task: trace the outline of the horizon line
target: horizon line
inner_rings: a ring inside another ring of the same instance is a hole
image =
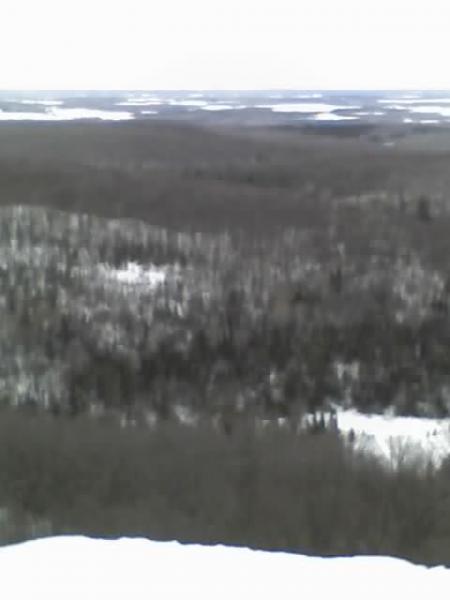
[[[303,93],[316,92],[357,92],[362,93],[381,92],[398,93],[450,92],[450,88],[385,88],[381,87],[377,88],[367,88],[347,87],[339,88],[335,87],[329,88],[301,88],[289,87],[229,88],[203,88],[199,87],[195,88],[148,88],[144,87],[128,88],[78,88],[80,87],[68,88],[49,87],[41,88],[24,87],[16,88],[4,88],[0,87],[0,93],[8,93],[12,92],[25,93],[29,92],[40,93],[71,92],[115,92],[119,93],[132,92],[149,92],[153,93],[158,92],[177,93],[186,92],[190,93],[203,92],[217,93],[222,92],[232,93],[253,92],[299,92]]]

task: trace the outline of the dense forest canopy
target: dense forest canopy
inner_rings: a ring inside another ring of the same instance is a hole
[[[428,560],[448,560],[448,536],[445,529],[448,461],[438,468],[410,465],[393,473],[374,459],[357,455],[338,432],[340,409],[440,418],[450,414],[449,220],[448,133],[364,131],[347,136],[318,135],[307,128],[240,129],[142,122],[121,124],[2,124],[0,131],[0,355],[0,503],[0,535],[4,540],[49,533],[83,531],[101,535],[140,534],[197,541],[218,541],[323,553],[386,552]],[[333,429],[318,437],[304,433],[305,424],[314,432]],[[359,522],[348,521],[350,504]],[[395,146],[384,146],[385,139],[396,139]],[[330,489],[337,504],[330,506]]]

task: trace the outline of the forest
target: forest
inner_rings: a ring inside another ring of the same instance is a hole
[[[231,129],[143,122],[119,124],[3,124],[0,133],[0,394],[0,536],[6,541],[54,532],[86,532],[98,535],[142,535],[187,541],[222,542],[314,553],[390,553],[428,562],[450,562],[450,534],[447,530],[448,462],[438,467],[407,462],[392,473],[378,459],[353,451],[351,441],[339,434],[339,409],[352,407],[362,412],[442,418],[450,414],[450,303],[448,176],[449,153],[441,143],[447,132],[356,132],[348,137],[317,134],[303,128]],[[387,134],[397,141],[394,147],[379,143]]]

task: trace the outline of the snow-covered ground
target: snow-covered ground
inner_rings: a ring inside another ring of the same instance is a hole
[[[139,106],[156,105],[160,105],[164,103],[164,100],[154,95],[145,94],[143,95],[133,95],[129,97],[124,100],[115,103],[116,106]]]
[[[134,115],[130,112],[120,111],[101,110],[81,108],[61,108],[52,106],[43,112],[36,112],[4,111],[0,109],[0,121],[65,121],[85,119],[106,120],[110,121],[127,120],[133,119]]]
[[[428,596],[436,600],[448,598],[450,586],[450,571],[442,567],[431,568],[415,565],[403,560],[386,557],[361,557],[323,558],[281,553],[274,553],[219,546],[211,547],[195,545],[184,546],[176,542],[155,542],[142,539],[95,540],[77,536],[41,539],[0,549],[0,589],[5,600],[121,600],[236,600],[244,599],[271,600],[317,600],[321,599],[376,600],[383,598],[406,598],[410,600],[422,600]]]
[[[403,461],[412,459],[425,463],[430,460],[437,465],[450,454],[450,419],[434,419],[410,417],[400,417],[384,415],[367,415],[350,410],[337,412],[338,427],[341,432],[349,436],[352,431],[355,446],[388,460],[394,467]]]
[[[32,105],[51,106],[58,106],[63,105],[63,101],[61,100],[44,100],[24,99],[26,100],[21,100],[20,103],[26,105]]]
[[[334,113],[330,113],[324,112],[326,113],[322,113],[315,115],[312,119],[312,120],[319,121],[340,121],[357,120],[358,116],[346,116],[338,115]]]
[[[443,117],[450,117],[450,105],[449,107],[450,98],[438,98],[434,99],[416,99],[418,100],[408,99],[404,100],[400,99],[395,99],[395,101],[382,99],[377,101],[383,104],[386,108],[392,111],[401,111],[406,112],[411,116],[418,114],[422,114]],[[412,120],[403,119],[404,123],[414,122]],[[433,123],[439,123],[439,119],[434,119]],[[420,123],[428,122],[426,121],[416,121]]]
[[[372,123],[385,120],[428,125],[447,123],[450,107],[450,95],[423,93],[403,94],[394,92],[371,94],[356,92],[273,91],[269,92],[260,91],[222,92],[218,91],[188,92],[162,90],[143,92],[138,91],[126,93],[112,92],[105,94],[74,92],[70,95],[60,92],[43,93],[35,92],[16,94],[0,92],[0,121],[61,121],[79,119],[96,119],[114,121],[148,117],[177,118],[180,113],[185,116],[192,114],[195,119],[205,112],[217,113],[224,117],[226,112],[242,111],[242,119],[253,118],[255,110],[271,112],[271,119],[277,119],[309,122],[354,121],[369,119]],[[410,121],[403,120],[416,115],[417,119]],[[138,109],[150,109],[145,112]],[[339,114],[343,109],[347,113]]]
[[[408,98],[395,98],[395,103],[405,105],[428,104],[435,104],[450,103],[450,97],[428,98],[423,98],[419,96]],[[378,102],[382,104],[391,104],[393,100],[391,99],[379,99]]]
[[[171,265],[157,266],[151,264],[144,266],[136,262],[129,262],[121,268],[114,268],[107,264],[99,263],[96,268],[98,277],[103,281],[117,282],[117,283],[134,287],[139,286],[143,287],[148,290],[153,289],[163,284],[169,278],[174,281],[180,278],[181,268],[178,264]]]
[[[194,99],[188,99],[184,100],[170,100],[168,104],[172,106],[176,106],[197,107],[204,107],[208,105],[208,104],[209,103],[204,100]]]
[[[450,106],[437,105],[433,105],[429,104],[430,105],[425,105],[413,106],[409,108],[410,113],[419,114],[433,114],[439,115],[443,117],[450,117]]]
[[[344,109],[353,109],[357,110],[361,108],[360,106],[346,106],[345,104],[341,104],[313,103],[301,102],[303,103],[287,103],[271,104],[257,105],[256,108],[264,108],[272,110],[272,112],[285,113],[329,113],[335,110]]]
[[[238,108],[240,107],[230,105],[228,104],[209,104],[201,107],[201,110],[212,111],[210,112],[219,111],[224,111],[233,110]]]
[[[320,93],[311,93],[309,94],[299,94],[297,97],[300,99],[315,99],[322,98],[324,94]]]

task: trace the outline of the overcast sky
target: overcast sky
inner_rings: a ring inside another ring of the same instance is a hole
[[[0,0],[0,89],[263,89],[267,88],[318,89],[450,89],[450,0],[106,0]]]

